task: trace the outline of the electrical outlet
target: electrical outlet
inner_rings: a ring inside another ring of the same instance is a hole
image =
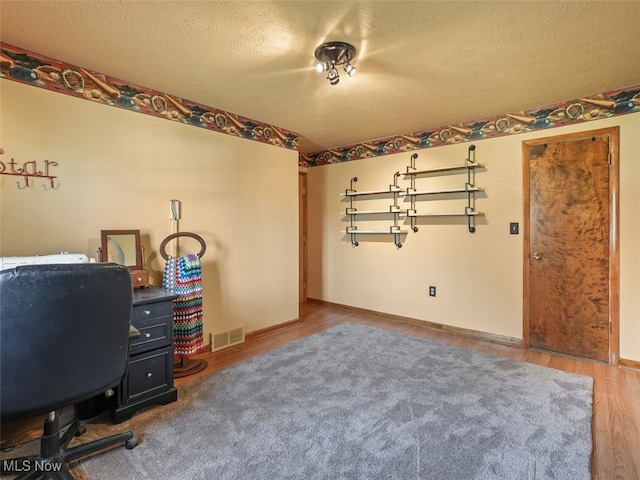
[[[434,286],[429,286],[429,296],[434,297],[436,297],[436,287]]]

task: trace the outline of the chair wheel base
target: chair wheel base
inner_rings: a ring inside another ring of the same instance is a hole
[[[135,448],[139,442],[132,432],[128,431],[80,444],[71,448],[67,447],[74,437],[86,432],[86,428],[76,418],[64,434],[60,431],[58,419],[53,411],[44,423],[43,434],[40,439],[40,452],[36,455],[7,459],[0,462],[0,475],[15,473],[19,474],[14,480],[33,480],[43,477],[55,480],[74,480],[69,470],[68,465],[73,462],[96,454],[116,446],[123,446],[128,450]],[[56,466],[57,470],[42,470],[42,465]]]
[[[128,450],[130,450],[136,447],[139,443],[137,437],[133,437],[125,442],[125,448]]]

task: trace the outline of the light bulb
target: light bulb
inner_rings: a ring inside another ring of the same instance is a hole
[[[330,82],[331,85],[336,85],[339,81],[339,75],[335,67],[336,66],[332,66],[329,71],[327,77],[327,78]]]
[[[349,63],[346,63],[344,66],[344,70],[350,77],[354,75],[357,69],[357,68]]]

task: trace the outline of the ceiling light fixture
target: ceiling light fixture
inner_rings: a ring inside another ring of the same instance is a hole
[[[318,61],[316,68],[319,73],[328,72],[326,77],[329,81],[331,85],[336,85],[339,81],[339,76],[337,66],[343,65],[344,70],[349,76],[353,76],[357,68],[351,64],[351,60],[355,57],[356,51],[355,47],[345,42],[328,42],[322,44],[316,48],[314,53],[315,57]]]

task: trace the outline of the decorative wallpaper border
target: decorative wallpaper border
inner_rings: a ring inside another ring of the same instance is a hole
[[[174,121],[293,150],[298,150],[298,135],[290,131],[244,117],[159,92],[65,63],[0,42],[0,78],[11,80],[107,105]]]
[[[581,98],[557,104],[534,108],[524,111],[500,115],[472,122],[435,128],[428,131],[419,131],[370,141],[309,154],[299,153],[299,166],[310,167],[344,162],[428,148],[530,132],[637,112],[640,112],[640,84],[635,85],[586,98]]]
[[[5,43],[0,42],[0,78],[6,79],[100,103],[177,122],[297,151],[299,143],[298,134],[278,127],[176,97],[58,61]],[[465,123],[401,134],[308,154],[299,152],[299,167],[312,167],[466,142],[524,133],[632,113],[640,111],[640,83],[631,86],[588,97]]]

